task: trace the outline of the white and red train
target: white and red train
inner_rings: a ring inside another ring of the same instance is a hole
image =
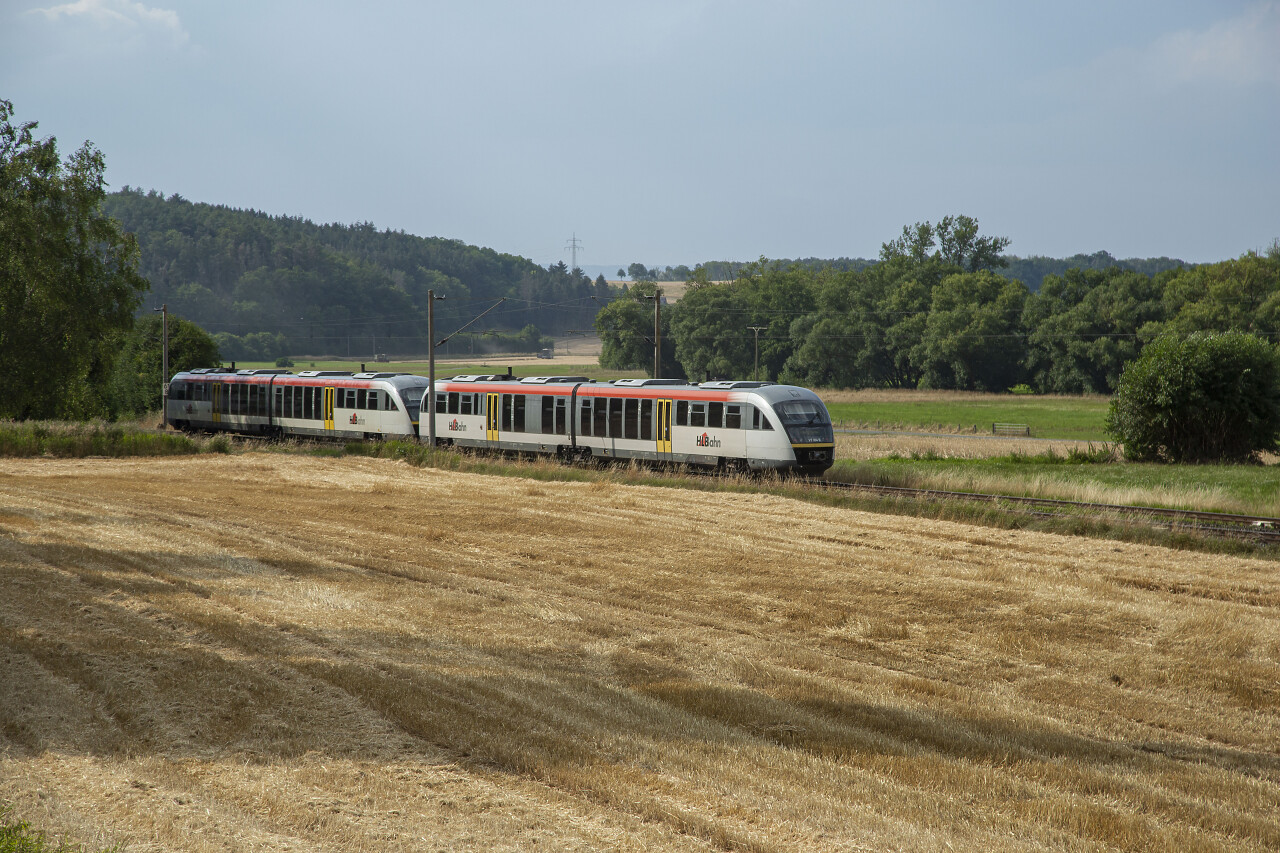
[[[562,376],[515,378],[509,375],[465,375],[437,381],[433,390],[425,377],[400,373],[351,373],[332,371],[235,370],[217,368],[178,373],[170,385],[165,421],[176,428],[261,435],[342,438],[426,438],[430,431],[419,415],[423,409],[434,419],[437,444],[582,459],[630,459],[752,471],[785,470],[814,475],[825,471],[834,462],[834,438],[829,414],[818,396],[805,388],[757,382],[728,381],[693,384],[667,379],[624,379],[607,382]]]

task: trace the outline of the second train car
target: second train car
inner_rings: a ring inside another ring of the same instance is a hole
[[[686,464],[746,471],[791,470],[810,475],[821,474],[834,463],[834,435],[829,415],[819,396],[804,388],[760,382],[726,381],[693,384],[668,379],[623,379],[601,384],[582,377],[528,377],[521,379],[500,375],[465,375],[437,381],[424,395],[422,410],[435,418],[436,441],[457,446],[556,455],[565,458],[637,459],[649,462]]]

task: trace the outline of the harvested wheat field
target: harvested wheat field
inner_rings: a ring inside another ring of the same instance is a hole
[[[155,460],[0,460],[0,799],[33,824],[95,846],[123,842],[129,851],[670,850],[1259,850],[1280,848],[1280,586],[1275,563],[832,509],[773,497],[629,486],[614,482],[550,483],[413,468],[393,461],[248,454]]]

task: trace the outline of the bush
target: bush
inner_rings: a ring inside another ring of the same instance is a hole
[[[1277,450],[1280,433],[1280,360],[1275,349],[1257,337],[1239,332],[1221,333],[1195,333],[1185,338],[1169,335],[1148,344],[1138,359],[1125,367],[1108,415],[1107,429],[1116,440],[1123,443],[1126,458],[1138,461],[1194,462],[1255,462],[1260,452]]]

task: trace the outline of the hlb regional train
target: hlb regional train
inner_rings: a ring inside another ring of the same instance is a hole
[[[252,435],[345,438],[425,438],[429,431],[419,418],[422,409],[435,419],[436,443],[461,447],[553,455],[566,459],[631,459],[748,471],[781,470],[817,475],[833,465],[834,440],[831,420],[820,398],[806,388],[758,382],[723,381],[692,384],[670,379],[624,379],[600,383],[581,377],[515,377],[508,375],[465,375],[437,381],[433,390],[425,377],[401,373],[353,373],[330,371],[239,370],[216,368],[177,373],[170,385],[165,421],[177,429],[233,432]]]

